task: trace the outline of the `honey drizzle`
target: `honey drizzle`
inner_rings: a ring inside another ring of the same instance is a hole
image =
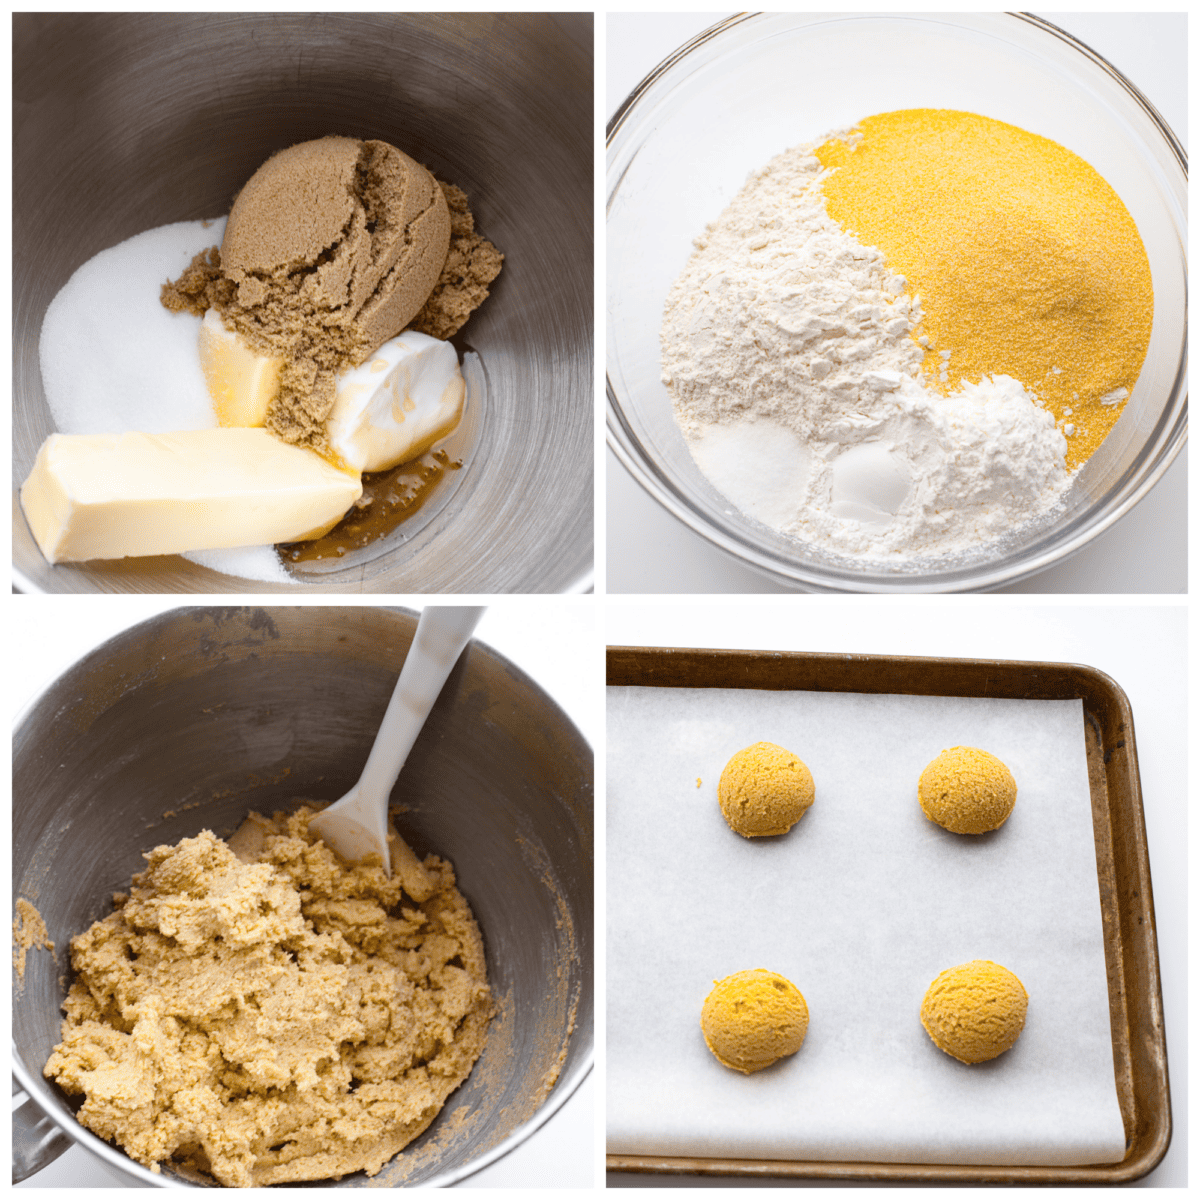
[[[419,511],[431,497],[447,472],[461,469],[462,459],[452,460],[444,449],[436,449],[425,453],[416,459],[385,471],[363,475],[363,496],[334,528],[321,537],[307,542],[279,545],[278,550],[284,562],[318,561],[343,557],[348,551],[362,548],[385,536]]]

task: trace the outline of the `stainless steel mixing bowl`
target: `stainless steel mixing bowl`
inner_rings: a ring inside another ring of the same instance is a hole
[[[70,937],[111,911],[109,897],[143,867],[142,852],[208,828],[229,835],[249,810],[271,811],[302,798],[335,799],[349,789],[359,775],[416,626],[411,613],[368,607],[254,609],[183,608],[146,621],[104,644],[57,680],[20,720],[13,742],[13,894],[33,901],[47,923],[56,954],[33,950],[13,1001],[14,1076],[32,1099],[14,1114],[14,1151],[24,1175],[41,1167],[74,1139],[102,1158],[128,1186],[188,1186],[168,1169],[156,1176],[77,1124],[74,1103],[40,1073],[58,1037]],[[514,665],[476,641],[455,667],[406,764],[392,799],[406,806],[397,823],[420,855],[432,850],[449,858],[483,931],[490,979],[500,1009],[481,1060],[429,1129],[375,1179],[350,1175],[336,1186],[445,1185],[481,1169],[531,1134],[561,1106],[591,1068],[593,1017],[593,809],[591,749],[563,712]],[[561,1074],[547,1096],[543,1084],[561,1058]]]
[[[49,566],[39,554],[13,493],[14,584],[25,592],[545,592],[583,590],[589,585],[592,559],[593,345],[592,14],[19,14],[14,18],[13,285],[13,483],[23,482],[53,424],[41,383],[37,343],[45,308],[75,270],[96,253],[154,226],[226,213],[236,192],[272,151],[333,132],[392,142],[468,193],[481,231],[507,255],[491,296],[454,342],[479,353],[484,378],[478,443],[451,502],[422,529],[346,555],[332,572],[291,564],[294,585],[266,584],[221,574],[176,557]]]

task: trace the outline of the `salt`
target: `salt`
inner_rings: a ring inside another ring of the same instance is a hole
[[[691,450],[700,468],[713,485],[742,511],[770,526],[777,527],[787,520],[804,499],[808,452],[801,440],[787,428],[767,419],[728,425],[712,424],[700,431],[691,444]]]

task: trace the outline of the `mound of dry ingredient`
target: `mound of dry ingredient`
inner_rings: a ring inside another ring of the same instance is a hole
[[[1003,374],[1021,381],[1054,415],[1067,438],[1067,469],[1084,463],[1111,429],[1136,381],[1148,348],[1153,315],[1153,294],[1149,262],[1134,221],[1115,192],[1089,164],[1059,144],[1016,127],[970,113],[941,110],[906,110],[866,118],[854,140],[834,138],[815,150],[816,158],[831,172],[821,186],[829,214],[862,242],[882,249],[889,268],[906,279],[906,292],[921,296],[924,373],[943,394],[988,375]]]
[[[68,1093],[86,1096],[78,1120],[155,1171],[168,1159],[235,1188],[337,1178],[360,1169],[372,1175],[429,1125],[481,1055],[493,1010],[480,933],[449,863],[430,854],[422,863],[398,837],[392,841],[393,876],[389,881],[378,861],[348,865],[307,829],[315,810],[304,806],[293,814],[252,815],[227,844],[210,832],[147,853],[147,869],[134,877],[129,895],[114,896],[116,911],[70,942],[75,978],[64,1006],[62,1038],[44,1069]]]
[[[859,126],[783,153],[755,175],[704,235],[667,299],[661,336],[663,372],[679,423],[698,466],[727,498],[753,518],[835,555],[902,565],[938,558],[967,558],[1050,518],[1065,498],[1074,471],[1094,452],[1115,422],[1139,374],[1149,342],[1154,307],[1149,264],[1134,222],[1112,188],[1083,160],[1055,142],[985,117],[946,110],[905,110],[867,118]]]

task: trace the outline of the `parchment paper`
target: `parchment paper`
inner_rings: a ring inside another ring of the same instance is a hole
[[[608,1150],[614,1153],[993,1165],[1062,1165],[1120,1161],[1125,1142],[1115,1085],[1102,930],[1081,703],[715,689],[609,688],[607,740],[607,1028]],[[779,972],[799,986],[811,1011],[807,1038],[799,1053],[749,1077],[722,1067],[708,1051],[699,1028],[700,1008],[715,979],[755,966]],[[919,1022],[919,1007],[929,983],[944,969],[977,958],[996,961],[1018,974],[1030,996],[1026,1026],[1014,1049],[988,1063],[968,1066],[937,1050]],[[745,840],[727,827],[715,799],[719,774],[732,753],[762,739],[798,753],[815,776],[816,802],[788,835]],[[1000,831],[971,837],[947,833],[925,818],[915,798],[919,773],[942,749],[961,744],[985,748],[1006,762],[1019,785],[1015,811]]]

